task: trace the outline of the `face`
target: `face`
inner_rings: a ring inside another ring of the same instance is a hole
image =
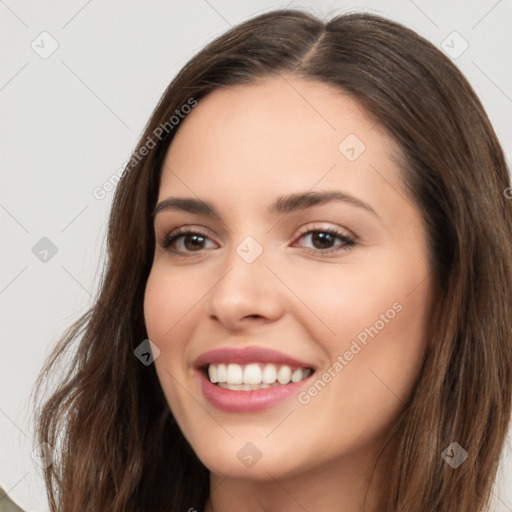
[[[211,472],[243,478],[262,479],[307,473],[316,469],[354,461],[377,445],[405,404],[418,376],[424,353],[432,291],[427,258],[425,231],[420,214],[404,190],[396,162],[399,149],[354,100],[328,85],[287,76],[215,91],[202,100],[180,126],[164,162],[155,219],[156,251],[145,294],[144,310],[148,336],[161,352],[154,365],[171,410],[189,443]]]

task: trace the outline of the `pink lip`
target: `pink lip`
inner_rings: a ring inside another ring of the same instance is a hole
[[[259,347],[247,347],[245,348],[222,348],[208,351],[197,358],[194,365],[198,372],[203,395],[213,406],[227,412],[255,412],[270,408],[277,405],[291,396],[296,394],[308,384],[314,373],[302,381],[279,386],[272,386],[268,388],[248,391],[235,391],[222,388],[210,382],[206,374],[205,367],[211,363],[227,363],[246,364],[254,362],[260,362],[290,365],[293,369],[298,367],[314,369],[311,364],[296,359],[276,351]]]
[[[205,398],[214,406],[226,412],[255,412],[270,408],[277,405],[291,396],[297,394],[310,380],[314,374],[299,382],[262,389],[246,391],[235,391],[223,388],[211,383],[206,375],[203,371],[199,371],[202,392]]]
[[[256,362],[273,363],[277,364],[288,365],[293,368],[299,367],[306,368],[310,368],[314,369],[311,364],[294,358],[277,351],[261,347],[246,347],[242,348],[222,348],[216,349],[203,353],[195,360],[194,365],[197,368],[205,367],[211,363],[227,363],[246,364]]]

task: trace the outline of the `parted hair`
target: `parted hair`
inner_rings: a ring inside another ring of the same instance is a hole
[[[109,217],[106,258],[94,303],[64,334],[51,352],[34,386],[37,442],[50,444],[55,450],[53,464],[43,470],[51,512],[170,512],[202,509],[209,494],[209,474],[181,433],[163,393],[153,365],[145,366],[134,356],[134,350],[147,336],[143,312],[144,289],[151,268],[155,245],[151,213],[156,203],[164,157],[179,126],[169,130],[142,159],[140,150],[150,136],[192,97],[198,102],[215,89],[253,83],[262,78],[287,74],[331,85],[356,100],[396,142],[401,154],[395,156],[404,188],[426,223],[431,275],[436,286],[424,360],[411,396],[389,431],[386,443],[394,443],[393,457],[380,503],[382,512],[483,512],[487,509],[511,417],[512,365],[512,201],[505,196],[511,182],[502,150],[482,104],[461,72],[440,50],[410,29],[386,18],[366,13],[341,14],[326,21],[299,10],[275,10],[255,17],[227,31],[195,55],[172,80],[149,119],[131,160],[117,186]],[[443,451],[455,441],[469,454],[456,470],[442,458]]]

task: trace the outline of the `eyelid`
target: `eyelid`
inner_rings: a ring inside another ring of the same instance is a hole
[[[327,226],[328,223],[317,222],[312,224],[314,225],[308,224],[300,228],[297,237],[301,236],[312,231],[333,231],[353,240],[357,240],[358,238],[353,232],[345,228],[338,226]]]

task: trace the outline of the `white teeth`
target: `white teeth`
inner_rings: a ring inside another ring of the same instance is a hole
[[[255,363],[251,364],[248,364],[245,368],[243,372],[243,384],[261,384],[262,380],[262,372],[259,365]]]
[[[290,382],[291,376],[291,368],[285,365],[280,367],[277,373],[277,379],[280,384],[286,384]]]
[[[217,369],[215,365],[210,365],[208,368],[208,372],[209,378],[212,383],[216,383],[218,382],[217,373]]]
[[[266,388],[271,387],[270,385],[266,384],[253,384],[255,385],[247,384],[234,385],[232,384],[220,383],[219,386],[225,389],[233,390],[238,391],[248,391],[258,389],[262,389]]]
[[[214,365],[209,365],[212,366],[216,366],[217,373],[216,378],[217,376],[217,382],[221,383],[225,383],[227,380],[227,370],[226,365],[221,363],[222,364]]]
[[[267,364],[264,368],[262,374],[262,382],[265,384],[271,384],[275,382],[277,378],[277,370],[275,365],[271,364]]]
[[[232,384],[242,384],[243,382],[243,373],[242,368],[240,365],[236,364],[228,364],[227,369],[227,383]]]
[[[298,382],[303,379],[303,372],[302,368],[298,368],[292,372],[291,377],[291,381],[294,382]]]
[[[311,374],[312,370],[305,368],[297,368],[293,369],[287,365],[280,365],[260,363],[252,363],[245,365],[246,366],[233,363],[226,364],[220,363],[218,364],[210,364],[208,367],[208,375],[211,382],[227,389],[242,390],[260,389],[268,387],[271,385],[285,385],[291,382],[295,383],[307,378]]]

